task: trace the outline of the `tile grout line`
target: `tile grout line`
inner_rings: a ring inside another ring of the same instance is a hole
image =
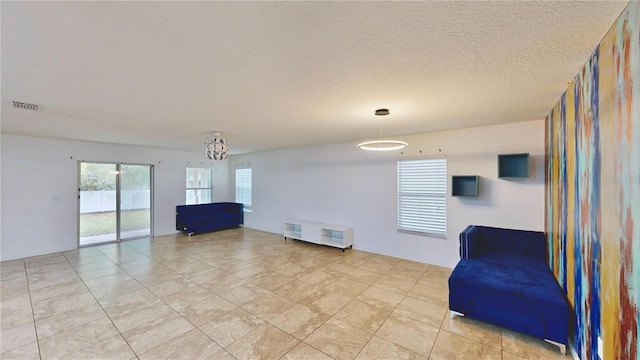
[[[164,301],[161,297],[157,296],[154,292],[145,285],[140,282],[137,277],[131,274],[126,270],[119,265],[122,265],[114,262],[120,269],[130,276],[139,284],[174,312],[191,325],[196,329],[202,332],[198,327],[193,324],[172,307]],[[147,353],[158,347],[163,345],[185,334],[186,333],[181,334],[162,343],[148,350],[141,354],[138,354],[132,347],[128,340],[124,336],[120,330],[115,324],[111,318],[102,306],[102,305],[96,297],[96,300],[112,323],[118,332],[134,354],[138,358],[146,353]],[[145,254],[135,249],[128,247],[142,254],[153,262],[157,262],[164,266],[167,266],[157,261]],[[185,276],[172,269],[167,267],[172,271],[180,275],[180,277],[186,278]],[[122,294],[116,297],[128,295],[138,290],[135,290],[128,293]],[[104,254],[100,249],[98,249],[103,255],[111,260],[111,259]],[[196,285],[197,288],[200,285]],[[204,289],[208,291],[210,290]],[[203,333],[205,336],[207,335]]]
[[[479,344],[483,346],[487,346],[492,348],[496,348],[496,347],[481,341],[477,339],[473,338],[470,337],[465,334],[456,333],[449,329],[450,330],[444,329],[442,329],[442,325],[441,324],[441,329],[446,332],[451,334],[474,342]],[[498,328],[500,329],[500,346],[499,348],[501,352],[504,351],[502,345],[502,328]],[[445,321],[446,321],[447,314],[445,314],[444,322]],[[468,318],[468,319],[476,321],[480,321],[470,318]],[[447,313],[450,311],[448,308]]]
[[[389,313],[385,319],[385,320],[378,328],[374,334],[374,336],[376,336],[380,329],[384,324],[391,316],[395,310],[396,310],[400,303],[402,303],[407,296],[406,293],[401,300],[398,303]],[[382,338],[383,339],[392,343],[396,345],[406,349],[404,346],[402,346],[386,339]],[[407,293],[407,294],[413,289],[413,285],[412,287]],[[412,350],[408,349],[407,350],[411,351]],[[374,285],[372,283],[372,285],[370,287]]]
[[[415,298],[409,296],[408,294],[418,285],[419,279],[418,279],[407,293],[403,297],[403,298],[390,313],[387,319],[391,316],[392,313],[396,310],[399,305],[403,301],[408,297],[412,299],[414,299]],[[429,359],[432,351],[435,346],[435,340],[434,343],[431,347],[429,354],[426,358]],[[401,345],[393,343],[395,344],[395,345],[403,348],[418,354],[418,353],[410,349],[408,349]],[[439,336],[440,328],[442,327],[438,327],[438,332],[436,336],[436,341],[437,339],[438,334]],[[423,272],[423,273],[420,278],[428,271],[428,269]],[[430,326],[429,324],[425,324],[425,325]],[[376,331],[376,335],[377,333],[379,331]],[[446,318],[446,314],[445,312],[445,316]],[[397,316],[401,316],[403,315],[399,315]],[[423,322],[417,321],[421,323]]]
[[[40,348],[40,344],[38,334],[38,330],[36,325],[35,312],[33,306],[33,302],[31,294],[31,290],[29,282],[29,276],[26,263],[23,258],[22,262],[24,269],[27,286],[30,302],[31,310],[33,321],[33,325],[36,339],[36,343],[37,345],[39,358],[42,359],[42,353]]]
[[[292,337],[299,341],[298,342],[297,346],[302,343],[324,354],[321,350],[317,349],[304,341],[308,337],[329,321],[329,320],[334,319],[338,320],[335,316],[347,306],[353,303],[355,299],[359,296],[365,291],[373,287],[377,289],[382,289],[372,284],[367,284],[367,287],[362,291],[352,297],[351,296],[349,301],[315,329],[313,332],[302,339],[299,339],[294,336]],[[206,264],[212,268],[216,268],[216,266],[211,264],[209,261],[205,261],[200,257],[196,257],[192,256],[194,250],[190,247],[183,247],[176,242],[177,245],[173,248],[164,245],[160,243],[156,244],[171,251],[178,253],[180,257],[185,257],[192,260],[202,262]],[[448,330],[444,329],[444,321],[447,321],[447,312],[445,315],[440,325],[436,334],[436,340],[431,348],[429,353],[429,357],[431,357],[435,348],[435,343],[441,334],[443,335],[442,331],[444,331],[468,340],[478,343],[483,346],[487,346],[484,342],[468,337],[466,333],[461,335]],[[427,268],[417,280],[410,280],[414,282],[409,291],[402,295],[402,299],[395,305],[384,319],[381,324],[382,324],[389,320],[390,316],[397,310],[400,304],[408,298],[417,299],[408,294],[419,285],[424,285],[419,283],[420,279],[427,273],[429,268]],[[108,251],[109,249],[104,249],[110,254],[107,256],[102,250],[98,249],[99,253],[115,264],[116,266],[129,276],[134,279],[135,279],[137,284],[141,285],[141,289],[143,288],[150,291],[149,286],[142,284],[138,278],[130,273],[121,266],[125,264],[136,260],[126,261],[122,263],[116,263],[109,256],[113,256],[118,254],[110,253]],[[219,250],[240,252],[247,251],[253,251],[270,250],[265,247],[267,246],[259,245],[252,245],[245,249],[241,248],[243,250],[234,250],[234,246],[237,245],[237,241],[230,242],[225,239],[220,239],[225,241],[226,247],[226,249],[220,248]],[[26,275],[27,279],[27,287],[30,297],[32,315],[35,328],[35,319],[34,308],[31,290],[29,282],[28,283],[29,278],[26,273],[27,265],[23,258],[22,265]],[[143,255],[151,261],[160,264],[164,264],[160,261],[158,261],[151,257],[150,253],[148,254],[139,250],[138,251],[138,247],[134,248],[127,245],[126,250],[133,250]],[[89,289],[87,287],[84,279],[80,278],[83,284],[89,291],[92,295],[93,299],[97,301],[103,312],[110,319],[111,323],[115,326],[111,317],[107,314],[102,305],[95,296],[93,292]],[[377,336],[376,334],[379,332],[381,325],[371,336],[368,340],[358,352],[355,357],[360,356],[365,347],[372,342],[373,336]],[[500,329],[500,343],[501,358],[504,358],[505,354],[504,345],[504,338],[503,329]],[[199,246],[201,245],[205,245],[205,241],[210,239],[203,239],[197,242],[197,247],[194,249],[214,250],[213,248],[208,248],[205,246]],[[326,272],[331,275],[334,275],[338,279],[345,277],[349,273],[340,274],[336,274],[325,271],[324,267],[316,268],[316,270],[320,270]],[[337,282],[335,279],[333,282],[323,286],[316,291],[312,294],[310,294],[307,298],[316,293],[320,291],[327,290],[328,287]],[[217,292],[208,289],[203,287],[202,284],[196,283],[196,287],[202,288],[215,295],[219,296]],[[257,258],[252,262],[247,262],[255,266],[259,266],[264,263]],[[188,276],[181,273],[179,273],[171,268],[167,268],[181,277],[179,278],[184,278],[190,280]],[[156,295],[152,292],[155,298],[160,299],[162,303],[168,306],[175,312],[178,312],[169,305],[161,298]],[[185,319],[190,325],[202,332],[198,326],[196,326],[188,320],[182,316],[182,314],[178,313],[182,319]],[[281,329],[275,325],[270,322],[274,319],[269,320],[264,322],[274,327],[287,333],[287,332]],[[62,254],[69,265],[71,262],[70,258],[62,252],[61,256]],[[396,344],[392,342],[392,343],[400,348],[405,349],[413,353],[417,353],[400,345]],[[319,257],[323,256],[323,253],[318,253],[318,254],[306,257],[306,258]],[[147,352],[152,350],[168,342],[173,340],[173,338],[151,349],[147,350]],[[80,274],[76,268],[72,264],[71,266],[76,274],[76,275],[80,276]],[[381,274],[376,272],[376,274],[383,276],[391,276],[386,274],[392,270],[387,270],[386,272]],[[356,267],[354,266],[352,271],[361,268],[359,267],[363,265],[367,262],[365,262]],[[300,303],[306,299],[299,300],[294,302],[294,306]],[[338,263],[339,259],[324,265],[327,266],[333,263]],[[284,284],[269,292],[275,293],[274,291],[287,284]],[[125,340],[134,355],[135,353],[129,343]],[[218,345],[215,341],[205,334],[206,337]],[[210,320],[214,320],[214,319],[224,315],[225,314],[221,314]],[[37,335],[37,326],[36,329],[36,341],[39,341]],[[357,326],[355,327],[366,332],[367,331]],[[274,270],[268,269],[270,273],[274,273]],[[135,291],[124,294],[120,294],[123,296],[131,293]],[[276,255],[270,254],[265,254],[268,256],[274,256]],[[375,258],[371,258],[367,261],[375,260]],[[227,274],[232,274],[222,270],[220,270]],[[40,347],[38,342],[38,350],[40,353]],[[426,302],[433,303],[431,301],[421,300]],[[121,333],[118,329],[118,333],[124,338]],[[225,347],[219,346],[226,351],[227,351]],[[300,252],[300,254],[306,254],[306,252]],[[236,308],[243,308],[236,305]],[[392,266],[392,268],[397,266],[398,264]],[[393,277],[397,279],[401,279],[403,278]],[[183,335],[182,334],[175,337],[176,338]],[[349,279],[352,280],[357,282],[357,280]],[[140,247],[141,250],[145,248]],[[287,260],[287,262],[294,262]],[[103,276],[95,278],[98,279]],[[191,243],[186,245],[192,245]],[[377,306],[371,305],[377,308]],[[41,358],[42,356],[41,352],[40,354]],[[428,325],[430,324],[422,323]],[[229,353],[229,355],[234,356]],[[277,247],[273,247],[274,249]],[[103,275],[108,276],[110,275]],[[286,253],[289,254],[289,252]],[[251,283],[251,281],[248,282]]]
[[[96,250],[98,251],[116,266],[128,275],[132,277],[136,282],[149,291],[161,301],[184,319],[190,323],[194,328],[198,328],[192,324],[179,313],[164,301],[138,280],[135,276],[131,274],[123,268],[121,266],[122,263],[117,263],[114,261],[101,250],[97,247],[100,245],[96,245]],[[122,338],[129,347],[134,355],[138,358],[143,354],[138,355],[133,349],[118,327],[116,326],[111,317],[105,310],[101,303],[95,296],[91,290],[87,287],[84,281],[73,265],[71,265],[73,269],[80,278],[80,279],[96,301],[101,308],[105,315],[111,322]],[[141,252],[134,248],[127,246],[130,250],[138,252],[148,258],[152,261],[157,262],[151,258],[147,255]],[[118,296],[122,296],[130,294],[136,290],[126,293]],[[108,276],[113,275],[112,274],[94,278],[97,279]],[[155,348],[164,344],[164,343],[153,348],[148,350],[147,352]],[[82,349],[84,349],[95,344],[92,344]],[[173,339],[168,340],[167,342],[172,340],[176,338],[171,338]],[[176,336],[177,338],[183,334]],[[175,270],[171,269],[170,270],[175,272]],[[136,262],[134,260],[130,262]],[[184,277],[183,275],[178,273],[180,275]]]
[[[318,349],[310,344],[306,343],[304,340],[310,336],[314,333],[322,326],[325,324],[335,316],[335,314],[333,315],[329,315],[329,318],[326,320],[303,339],[300,339],[289,333],[283,329],[272,323],[271,322],[272,319],[264,322],[278,329],[291,336],[295,339],[298,340],[298,345],[297,343],[296,347],[301,343],[303,343],[308,346],[326,355],[331,358],[334,358],[328,354],[324,353],[322,350]],[[301,304],[304,300],[314,295],[315,294],[324,290],[331,284],[327,284],[303,299],[295,303],[295,305],[300,304],[303,306],[307,306]],[[355,299],[356,298],[351,298],[351,300],[337,311],[336,313],[343,309],[345,307]],[[311,258],[312,258],[316,256],[321,256],[319,255],[312,255],[314,256],[309,256],[304,259]],[[299,263],[295,263],[306,268],[312,269],[312,268],[301,265]],[[286,356],[288,352],[282,355],[282,357]],[[336,276],[340,277],[340,275],[330,274]],[[271,292],[275,293],[276,288]],[[287,284],[282,284],[279,288]],[[325,267],[321,267],[321,268],[316,270],[320,270]],[[240,338],[244,337],[244,336],[248,335],[247,333]],[[318,311],[318,310],[311,308],[314,310]],[[318,312],[322,313],[322,310]],[[229,346],[234,343],[232,343],[227,346]],[[238,339],[235,340],[237,341],[241,338]],[[261,265],[257,265],[255,266],[259,266]],[[289,352],[291,351],[290,349]]]
[[[230,355],[235,358],[232,354],[229,353],[226,349],[211,338],[205,333],[197,326],[187,319],[180,313],[170,305],[152,291],[147,285],[143,284],[133,275],[128,272],[124,269],[121,269],[124,271],[130,276],[136,280],[142,286],[152,294],[159,300],[191,325],[195,328],[189,331],[197,330],[221,348],[219,350],[223,350]],[[139,355],[134,351],[137,357],[141,356],[185,334],[187,334],[183,333],[152,348]],[[184,278],[190,280],[188,277],[178,272],[171,268],[167,267],[168,269],[177,274],[180,275],[180,278]],[[195,287],[199,287],[214,294],[215,295],[219,296],[219,295],[207,289],[196,283]],[[152,262],[156,262],[164,266],[166,266],[161,262],[154,259],[145,254]],[[215,317],[220,317],[236,309],[226,312]],[[203,262],[200,259],[194,258],[195,260]],[[164,282],[159,282],[161,283],[151,285],[149,286],[157,285]],[[207,264],[209,266],[215,268],[217,267]],[[236,308],[240,308],[235,303]],[[187,255],[187,256],[192,258],[191,256]],[[205,324],[209,322],[208,320]]]
[[[155,294],[149,287],[144,284],[140,283],[140,282],[136,277],[125,270],[125,269],[120,268],[133,278],[142,286],[152,294],[159,300],[191,325],[195,328],[189,331],[196,329],[205,336],[212,341],[222,349],[219,350],[223,350],[230,355],[235,358],[225,347],[219,344],[205,333],[197,326],[187,319],[173,307],[167,303],[166,303],[164,299]],[[169,342],[185,334],[185,332],[156,346],[150,349],[139,355],[132,349],[133,353],[138,357],[143,355],[159,347],[164,345]],[[179,275],[180,277],[192,281],[188,277],[165,265],[160,261],[154,259],[145,254],[143,255],[147,256],[152,262],[156,262],[166,267],[173,272]],[[241,309],[243,308],[232,303],[236,308],[225,313],[221,314],[210,320],[211,321],[228,313],[237,309]],[[198,287],[203,289],[215,295],[220,297],[220,295],[201,286],[203,284],[197,284],[193,287]],[[193,257],[188,254],[181,254],[198,261],[205,263],[197,258]],[[210,266],[215,269],[216,267],[208,264],[206,265]],[[163,283],[161,282],[153,285],[157,285]],[[249,334],[247,333],[241,337],[241,338]],[[124,295],[131,294],[129,293],[123,294]],[[125,341],[127,340],[122,336]],[[233,342],[228,345],[229,347]],[[166,296],[171,295],[170,293]],[[226,272],[225,272],[227,274],[231,274]],[[209,322],[208,320],[205,324]],[[128,342],[126,343],[130,346]],[[227,300],[221,297],[222,299]],[[264,322],[267,323],[267,321]],[[169,261],[171,260],[166,260]],[[204,301],[206,300],[201,300]]]
[[[80,279],[85,287],[89,292],[92,296],[104,314],[109,320],[120,336],[127,345],[133,354],[138,357],[137,353],[133,349],[129,343],[120,331],[102,305],[102,304],[95,296],[91,290],[86,284],[84,279],[80,275],[70,262],[68,258],[63,254],[65,258],[69,263]],[[115,266],[126,272],[126,271],[119,266],[121,265],[116,263],[104,254],[100,249],[96,248],[97,251],[99,252],[109,260],[113,262]],[[76,352],[83,350],[87,348],[96,344],[98,344],[94,343],[87,346],[79,350],[75,351]],[[108,274],[104,276],[109,276]],[[95,279],[102,278],[99,277]]]
[[[177,314],[183,319],[200,331],[200,329],[194,325],[185,318],[172,307],[168,304],[160,297],[158,296],[145,285],[138,280],[137,277],[130,273],[125,269],[121,265],[125,263],[113,263],[117,266],[128,275],[132,277],[135,281],[152,294],[159,300],[167,306],[173,311]],[[125,337],[120,330],[115,324],[109,315],[104,309],[102,305],[97,298],[96,300],[99,304],[118,332],[122,338],[127,344],[135,356],[139,359],[143,355],[148,352],[171,341],[180,336],[184,335],[184,333],[177,336],[169,340],[150,349],[141,354],[139,354],[134,350],[129,342]],[[157,262],[164,266],[167,266],[150,257],[149,255],[145,254],[134,248],[127,246],[130,249],[134,250],[139,253],[143,255],[153,262]],[[100,251],[105,257],[112,261],[114,261],[105,254],[99,249],[96,250]],[[122,294],[116,297],[132,294],[135,290],[128,293]],[[185,277],[183,275],[170,268],[168,268],[172,271],[178,273],[181,277]],[[130,262],[135,262],[135,260]]]
[[[398,303],[389,313],[381,324],[376,330],[371,337],[367,342],[360,350],[356,355],[354,359],[358,357],[362,351],[371,341],[376,335],[380,329],[384,324],[390,317],[397,308],[402,301],[407,297],[406,293],[401,300]],[[363,292],[370,288],[374,286],[375,282],[371,284],[370,284],[368,288],[363,291]],[[384,277],[389,270],[386,271],[386,272],[381,275]],[[390,341],[392,343],[397,346],[403,347]],[[415,283],[410,290],[407,293],[411,291],[415,285]],[[375,307],[379,308],[378,307],[374,305],[370,305]],[[412,350],[406,349],[407,350],[411,351]],[[389,341],[387,340],[385,339],[385,341]],[[380,279],[376,280],[377,281]]]
[[[316,348],[310,344],[309,344],[303,341],[314,333],[322,326],[327,323],[327,322],[333,318],[332,314],[328,319],[324,321],[309,334],[302,339],[300,339],[291,334],[290,334],[283,329],[274,324],[270,322],[271,320],[267,321],[269,324],[288,334],[300,342],[294,347],[294,348],[298,346],[302,343],[324,354],[333,359],[333,357]],[[330,284],[329,284],[320,288],[316,291],[304,298],[294,304],[294,306],[299,304],[303,306],[308,307],[308,306],[302,304],[302,300],[303,301],[317,293],[326,289]],[[293,348],[281,356],[280,359],[284,358]],[[315,256],[310,256],[304,259],[306,259],[311,258],[319,255],[313,255]],[[285,284],[284,284],[279,287],[275,289],[274,290],[274,291],[280,288],[281,287],[287,285]],[[323,312],[316,309],[311,308],[311,309],[319,312],[321,313]],[[307,268],[306,266],[295,263],[298,265]],[[299,279],[300,278],[295,278],[294,281]],[[310,285],[314,285],[315,284],[308,284]],[[307,283],[303,281],[303,282],[307,284],[309,283]],[[342,308],[338,310],[339,312]],[[287,299],[291,300],[290,298]],[[325,267],[320,267],[323,268]]]

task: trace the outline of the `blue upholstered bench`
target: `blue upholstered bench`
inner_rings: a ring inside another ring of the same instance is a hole
[[[461,259],[454,269],[449,279],[449,305],[451,316],[462,315],[519,332],[545,340],[560,347],[561,352],[565,354],[570,330],[573,325],[573,312],[564,292],[558,284],[546,261],[547,243],[543,232],[506,229],[470,225],[460,235],[460,251]]]

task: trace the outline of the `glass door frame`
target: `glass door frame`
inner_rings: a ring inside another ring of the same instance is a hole
[[[77,232],[77,244],[78,248],[117,243],[123,241],[133,240],[142,238],[154,236],[154,164],[119,162],[97,161],[79,160],[77,170]],[[103,242],[82,245],[80,242],[81,238],[81,197],[82,163],[91,163],[115,165],[116,186],[115,190],[116,200],[116,236],[115,240],[111,240]],[[148,235],[143,235],[122,239],[121,234],[121,176],[121,165],[130,165],[145,166],[149,167],[149,189],[150,193],[149,224],[150,227]]]

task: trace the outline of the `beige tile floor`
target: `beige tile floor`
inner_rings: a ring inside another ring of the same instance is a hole
[[[0,358],[7,359],[302,359],[564,359],[554,347],[537,340],[496,327],[460,317],[449,319],[447,280],[451,269],[355,250],[342,251],[296,241],[285,241],[278,235],[241,228],[187,237],[180,234],[103,245],[67,252],[1,262],[1,321]]]

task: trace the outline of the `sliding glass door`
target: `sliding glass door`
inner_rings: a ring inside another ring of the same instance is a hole
[[[152,235],[152,188],[153,166],[149,165],[87,162],[80,161],[79,169],[79,246],[84,246]]]
[[[114,241],[118,240],[117,219],[117,164],[80,162],[79,205],[79,245],[81,246]]]
[[[146,165],[121,164],[120,169],[120,230],[120,238],[125,239],[151,235],[151,184],[152,166]]]

